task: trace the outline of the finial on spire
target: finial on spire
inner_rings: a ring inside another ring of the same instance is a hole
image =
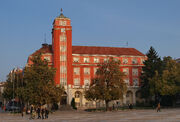
[[[44,42],[46,45],[46,32],[44,35]]]
[[[61,13],[63,13],[63,9],[61,7]]]

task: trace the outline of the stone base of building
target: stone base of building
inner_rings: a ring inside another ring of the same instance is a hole
[[[84,88],[86,87],[82,86],[83,87],[75,86],[70,86],[70,85],[65,87],[65,92],[66,92],[64,96],[65,96],[64,101],[65,99],[66,103],[62,103],[61,101],[61,105],[66,104],[71,105],[72,98],[76,99],[75,100],[75,104],[78,109],[97,108],[101,108],[105,107],[105,102],[103,101],[99,101],[97,102],[93,101],[89,101],[85,99],[84,95],[85,89],[89,87]],[[128,86],[128,88],[126,94],[123,95],[123,99],[115,100],[111,101],[109,104],[110,107],[119,107],[130,104],[135,105],[136,105],[137,101],[139,103],[143,102],[143,99],[140,98],[141,96],[139,89],[139,87],[133,86]]]

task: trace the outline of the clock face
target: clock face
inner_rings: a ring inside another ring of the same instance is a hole
[[[65,28],[61,28],[61,32],[65,32]]]

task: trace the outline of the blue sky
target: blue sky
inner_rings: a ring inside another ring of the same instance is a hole
[[[153,46],[161,57],[168,56],[175,58],[180,58],[180,6],[180,0],[0,0],[0,66],[0,81],[5,80],[8,73],[15,67],[23,68],[27,61],[28,56],[36,50],[39,49],[44,41],[44,35],[46,34],[47,43],[51,44],[51,33],[53,20],[60,14],[60,9],[63,8],[64,15],[71,18],[73,31],[72,32],[72,39],[73,45],[92,46],[104,46],[123,47],[127,47],[126,43],[128,42],[128,47],[133,47],[145,54],[149,50],[150,46]]]

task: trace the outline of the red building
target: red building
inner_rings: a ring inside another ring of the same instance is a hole
[[[121,64],[120,69],[121,71],[126,73],[127,77],[124,79],[128,86],[128,90],[126,95],[124,95],[124,99],[119,101],[122,103],[133,103],[135,104],[138,99],[138,88],[140,84],[140,79],[139,79],[144,60],[146,59],[146,56],[137,50],[133,48],[108,47],[84,46],[72,46],[72,31],[71,20],[65,16],[61,13],[53,22],[52,37],[52,45],[43,44],[41,48],[32,54],[29,58],[30,59],[32,55],[36,54],[40,52],[42,53],[42,58],[48,60],[49,66],[56,67],[55,83],[58,85],[62,85],[65,87],[67,99],[67,103],[70,104],[72,98],[75,98],[76,105],[80,107],[85,107],[83,106],[89,107],[94,105],[94,103],[87,101],[84,97],[84,88],[89,86],[91,80],[94,76],[98,67],[97,68],[97,64],[101,62],[108,61],[108,57],[112,57],[116,60],[120,60]],[[28,64],[32,63],[29,59]]]

